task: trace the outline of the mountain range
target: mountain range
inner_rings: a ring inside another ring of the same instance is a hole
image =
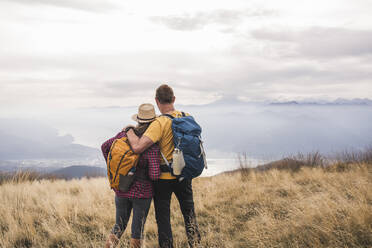
[[[310,101],[305,100],[303,101],[275,101],[268,103],[271,105],[368,105],[372,106],[372,100],[371,100],[367,98],[358,98],[350,99],[338,98],[337,100],[331,101],[322,100]]]
[[[13,175],[14,173],[23,172],[30,172],[38,174],[42,178],[45,176],[49,176],[66,179],[70,179],[86,177],[104,177],[107,175],[107,171],[104,167],[81,165],[77,165],[62,167],[52,167],[54,166],[46,167],[38,167],[34,166],[24,167],[20,167],[13,163],[9,162],[7,165],[3,164],[0,168],[0,175],[3,174]],[[0,161],[3,162],[5,161]]]
[[[70,166],[63,168],[50,172],[50,174],[55,175],[62,178],[69,179],[86,177],[90,177],[105,176],[107,175],[106,169],[101,167],[91,166]]]
[[[59,135],[56,129],[37,121],[24,119],[0,119],[0,160],[7,160],[38,159],[68,159],[94,157],[100,156],[100,152],[98,149],[78,144],[73,143],[74,139],[71,135]]]

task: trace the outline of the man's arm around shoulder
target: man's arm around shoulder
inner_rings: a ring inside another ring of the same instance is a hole
[[[127,136],[130,144],[132,148],[133,152],[139,154],[143,152],[148,148],[154,144],[152,140],[148,137],[144,135],[140,138],[134,133],[133,129],[131,129],[127,132]]]

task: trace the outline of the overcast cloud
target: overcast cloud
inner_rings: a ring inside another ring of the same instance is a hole
[[[183,31],[190,31],[194,30],[201,29],[210,24],[216,24],[231,28],[231,29],[245,18],[253,18],[269,16],[275,14],[274,11],[262,9],[263,10],[255,10],[251,9],[243,10],[238,10],[221,9],[208,12],[198,12],[194,14],[185,14],[177,16],[154,16],[149,19],[162,24],[163,24],[167,27],[174,30]]]
[[[326,57],[335,57],[337,58],[347,56],[368,56],[372,54],[372,30],[353,30],[342,28],[333,28],[313,27],[306,30],[295,32],[297,31],[281,30],[256,30],[252,32],[252,36],[257,39],[270,41],[273,42],[284,43],[284,47],[288,49],[288,54],[295,54],[298,56],[313,57],[317,58]],[[292,50],[292,45],[295,45]]]
[[[22,5],[37,6],[37,7],[50,6],[68,8],[81,10],[92,11],[98,11],[96,12],[106,11],[114,8],[116,6],[109,0],[104,0],[106,1],[98,0],[1,0],[0,2],[5,2],[18,3]]]
[[[0,0],[0,135],[5,142],[0,149],[0,160],[6,158],[75,157],[76,153],[88,154],[91,150],[75,143],[96,147],[131,122],[130,117],[141,102],[154,102],[154,90],[162,83],[167,82],[173,87],[177,98],[176,106],[194,115],[202,126],[209,158],[227,157],[236,152],[245,151],[252,157],[278,156],[299,151],[317,151],[330,152],[352,147],[361,148],[371,143],[371,106],[276,106],[246,103],[299,100],[330,101],[339,98],[372,98],[372,2],[368,0],[312,0],[250,0],[204,0],[175,1],[171,0],[144,1],[98,0]],[[29,141],[34,149],[22,145],[22,152],[12,154],[13,148]],[[51,148],[49,142],[57,145]]]
[[[203,104],[214,101],[224,96],[233,96],[250,101],[294,100],[301,99],[372,98],[371,72],[372,67],[372,5],[367,1],[351,2],[344,0],[302,2],[295,5],[290,0],[276,1],[271,0],[246,2],[242,0],[203,2],[191,0],[187,4],[164,0],[146,4],[133,1],[70,0],[4,1],[0,2],[0,88],[0,113],[5,114],[13,109],[38,110],[43,109],[138,105],[141,101],[153,101],[154,89],[162,82],[169,82],[175,89],[178,101],[183,104]]]

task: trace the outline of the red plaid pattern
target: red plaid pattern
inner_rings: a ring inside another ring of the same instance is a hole
[[[160,167],[160,150],[157,144],[152,145],[152,146],[142,153],[139,162],[137,166],[137,170],[148,170],[148,175],[150,180],[140,179],[135,179],[129,191],[124,193],[118,190],[114,190],[118,197],[133,198],[152,198],[154,190],[152,180],[158,180],[161,174]],[[103,143],[101,147],[102,152],[105,159],[107,161],[108,154],[111,146],[115,139],[118,139],[126,136],[126,132],[122,131],[112,138]]]

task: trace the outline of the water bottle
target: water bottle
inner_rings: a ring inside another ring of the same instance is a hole
[[[185,166],[185,163],[183,153],[180,149],[176,148],[175,149],[173,153],[173,162],[172,164],[173,174],[177,176],[180,175],[181,175],[182,170]]]
[[[134,174],[136,170],[136,167],[132,167],[128,173],[129,176],[135,175]]]

